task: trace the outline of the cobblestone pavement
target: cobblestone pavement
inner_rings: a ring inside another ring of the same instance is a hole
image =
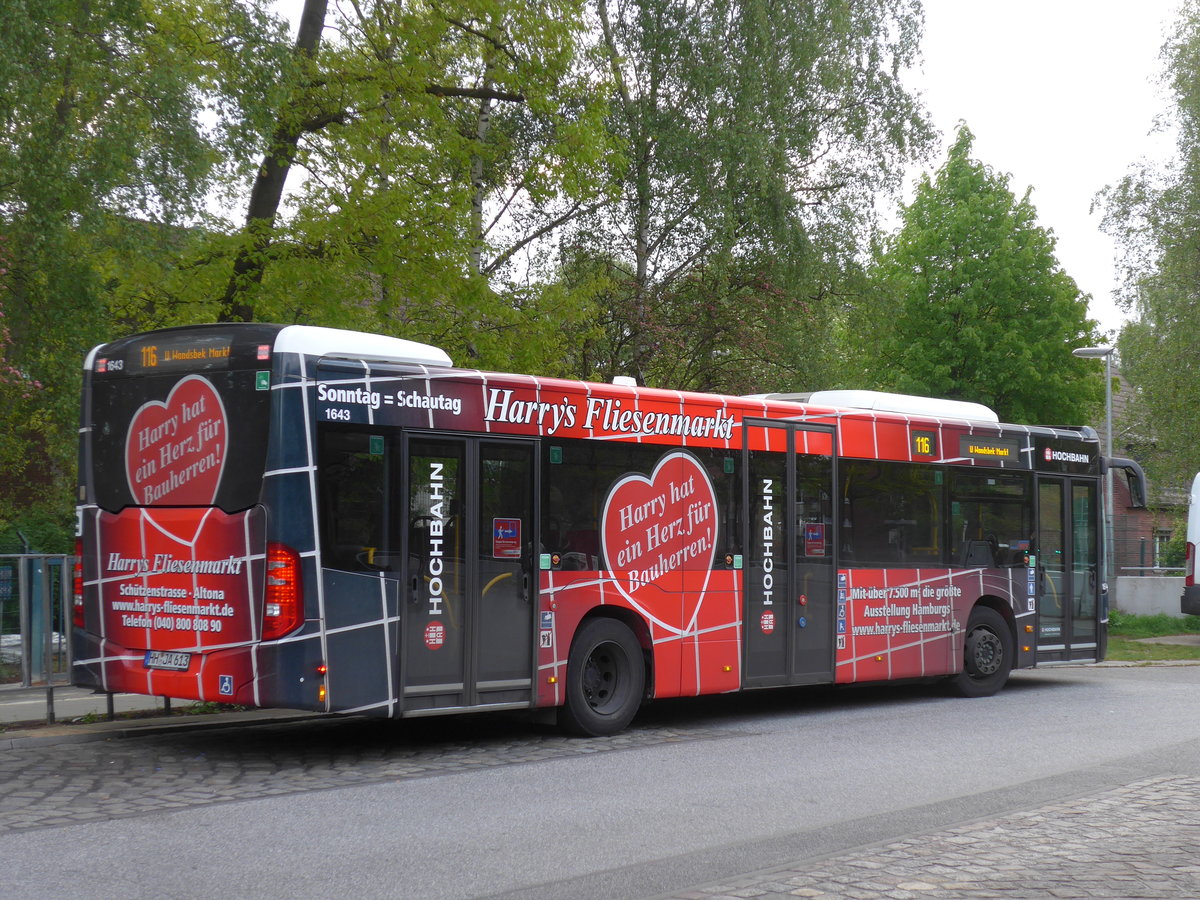
[[[661,743],[718,739],[724,735],[701,728],[645,727],[607,738],[579,739],[500,720],[408,725],[388,721],[334,719],[91,743],[15,749],[0,753],[0,834],[39,828],[138,816],[160,811],[376,783],[614,751]]]
[[[841,854],[813,863],[779,868],[668,896],[674,900],[777,900],[799,898],[818,900],[1033,900],[1089,900],[1093,898],[1190,898],[1200,897],[1200,778],[1157,776],[1113,790],[976,823]]]

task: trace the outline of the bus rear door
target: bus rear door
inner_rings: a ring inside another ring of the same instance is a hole
[[[835,477],[834,433],[832,428],[805,425],[746,423],[748,539],[747,544],[745,636],[746,646],[745,683],[747,687],[830,682],[834,672],[835,530],[832,518]]]

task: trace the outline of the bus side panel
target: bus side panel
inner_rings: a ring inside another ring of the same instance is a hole
[[[540,637],[538,657],[538,706],[561,706],[572,638],[585,616],[606,606],[630,611],[644,623],[651,641],[653,658],[653,696],[660,698],[734,691],[740,687],[742,646],[741,629],[743,587],[740,570],[691,570],[684,572],[681,592],[664,591],[651,584],[641,584],[632,599],[618,577],[607,571],[542,571],[541,576]]]
[[[839,599],[837,667],[836,682],[845,683],[936,676],[955,673],[961,669],[964,636],[971,610],[982,597],[994,597],[1012,609],[1012,598],[1024,589],[1024,569],[968,569],[923,568],[917,569],[850,569],[839,572],[839,581],[845,580],[846,598]]]
[[[215,507],[201,508],[128,508],[117,514],[91,508],[82,510],[84,561],[84,629],[76,629],[75,683],[113,691],[231,702],[248,691],[255,675],[251,649],[258,636],[262,614],[264,516],[260,507],[230,516]]]
[[[329,710],[334,711],[386,716],[392,715],[395,707],[399,624],[399,581],[381,576],[325,569],[324,574],[325,596],[337,600],[326,604],[326,628],[328,696]]]
[[[735,691],[741,687],[743,645],[742,638],[741,572],[730,570],[711,570],[707,586],[696,588],[685,594],[684,628],[676,644],[680,647],[680,666],[679,695],[688,696]]]

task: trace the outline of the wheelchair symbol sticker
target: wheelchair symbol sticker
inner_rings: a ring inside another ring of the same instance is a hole
[[[234,692],[234,685],[232,675],[219,675],[219,692],[221,695],[232,696]]]

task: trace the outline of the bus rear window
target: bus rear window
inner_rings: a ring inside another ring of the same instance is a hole
[[[252,506],[259,501],[266,450],[271,391],[258,389],[254,370],[229,370],[177,375],[158,375],[93,380],[91,390],[91,479],[97,505],[114,512],[126,506],[217,506],[230,513]]]

